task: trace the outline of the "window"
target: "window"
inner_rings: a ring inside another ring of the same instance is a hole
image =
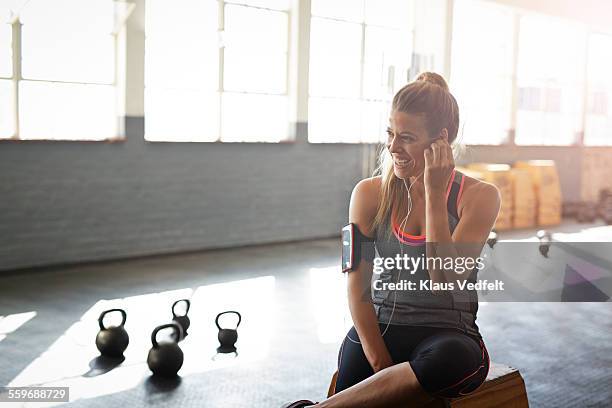
[[[15,117],[13,93],[12,50],[12,31],[10,10],[8,8],[0,9],[0,138],[12,138],[15,134]]]
[[[612,145],[612,79],[610,74],[612,71],[612,36],[600,34],[590,34],[589,39],[588,59],[587,72],[587,88],[588,92],[587,97],[587,108],[585,120],[585,132],[584,141],[585,145]]]
[[[32,0],[23,4],[20,9],[10,10],[6,7],[0,10],[0,15],[4,16],[0,30],[0,137],[26,139],[77,140],[102,140],[116,137],[117,129],[115,93],[115,68],[114,6],[111,0],[65,0],[50,2],[42,0]],[[12,70],[14,57],[16,70]]]
[[[582,123],[584,92],[584,75],[586,32],[582,27],[550,18],[530,15],[521,17],[520,23],[518,65],[517,70],[518,103],[516,121],[516,143],[524,145],[568,145],[576,143],[577,135],[582,129]]]
[[[245,0],[241,1],[191,0],[148,0],[146,11],[145,86],[145,138],[150,141],[176,141],[277,142],[288,138],[288,103],[287,86],[289,18],[287,1]]]
[[[310,46],[308,123],[308,140],[315,143],[334,142],[354,143],[359,142],[379,142],[384,140],[391,100],[395,91],[406,84],[412,49],[412,34],[408,25],[411,1],[351,0],[312,0]]]
[[[455,4],[453,15],[451,74],[450,88],[459,103],[461,121],[458,137],[459,143],[472,144],[499,144],[505,141],[511,126],[513,73],[514,15],[508,9],[480,1],[468,0],[457,0]]]
[[[0,5],[0,77],[7,78],[12,77],[12,29],[11,25],[12,17],[9,9]]]

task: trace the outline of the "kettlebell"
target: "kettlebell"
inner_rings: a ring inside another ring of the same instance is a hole
[[[183,338],[181,326],[177,323],[173,322],[168,324],[160,325],[154,329],[151,336],[152,347],[148,353],[147,364],[154,375],[165,377],[175,377],[183,364],[184,356],[182,351],[176,342],[162,343],[158,343],[156,336],[159,331],[168,328],[173,328],[177,333],[172,336],[174,338]]]
[[[173,320],[172,320],[181,326],[183,337],[181,338],[174,338],[177,342],[182,340],[188,335],[187,330],[190,326],[190,320],[187,315],[189,311],[190,307],[190,302],[187,298],[175,301],[172,307]],[[181,302],[185,302],[186,306],[185,315],[177,315],[175,311],[175,306]]]
[[[121,309],[109,309],[101,313],[98,319],[100,330],[96,337],[96,345],[101,354],[104,356],[116,358],[122,357],[129,343],[129,337],[124,327],[127,315],[125,311]],[[122,316],[122,323],[118,326],[113,326],[106,328],[103,321],[105,315],[112,312],[120,312]]]
[[[551,243],[551,235],[548,231],[544,230],[539,230],[536,235],[540,242],[539,249],[539,251],[543,257],[548,258],[548,255]]]
[[[238,338],[238,334],[237,329],[241,322],[241,316],[239,312],[235,311],[226,311],[218,314],[215,321],[216,325],[219,329],[218,338],[220,345],[217,350],[218,352],[223,353],[228,353],[236,351],[235,344]],[[222,315],[231,313],[238,315],[238,321],[235,329],[221,328],[219,324],[219,319]]]
[[[487,242],[487,243],[492,250],[497,242],[498,238],[498,237],[497,233],[495,231],[491,231],[488,237]]]

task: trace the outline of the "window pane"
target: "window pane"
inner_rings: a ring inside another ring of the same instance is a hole
[[[417,74],[425,70],[429,71],[440,72],[444,70],[446,39],[444,30],[447,7],[450,2],[446,0],[419,0],[414,3],[414,30],[416,34],[414,44],[415,52],[415,58],[413,61],[413,69],[410,77],[411,81]]]
[[[20,15],[23,23],[22,32],[22,70],[24,78],[105,83],[111,84],[114,79],[114,43],[112,33],[114,21],[113,1],[107,0],[58,0],[54,1],[32,0],[24,6]]]
[[[309,81],[310,95],[317,96],[360,97],[361,48],[361,28],[360,24],[338,22],[319,18],[312,18],[311,25],[310,60],[310,77]]]
[[[12,28],[9,24],[2,20],[0,15],[0,77],[12,77],[12,48],[11,44],[12,40]]]
[[[271,11],[239,6],[228,5],[225,9],[225,22],[224,85],[224,90],[274,93],[281,94],[286,92],[288,19],[288,13]]]
[[[265,54],[256,50],[246,50],[226,49],[224,57],[224,89],[232,91],[258,92],[276,94],[283,94],[286,92],[287,54]]]
[[[506,140],[510,126],[512,103],[513,35],[514,31],[513,14],[506,9],[480,1],[462,0],[455,3],[453,27],[451,67],[451,90],[459,105],[461,122],[458,137],[459,142],[467,144],[499,144]],[[487,35],[481,35],[484,29]]]
[[[15,131],[14,127],[13,98],[13,85],[11,80],[0,80],[0,138],[9,138],[13,136]]]
[[[149,141],[215,141],[219,139],[219,95],[218,91],[219,71],[218,5],[216,1],[208,0],[148,0],[146,10],[145,79],[145,139]]]
[[[288,101],[286,96],[244,94],[224,93],[222,100],[222,141],[231,142],[278,142],[287,138],[288,128]]]
[[[386,139],[386,130],[389,123],[390,106],[390,102],[368,101],[364,101],[362,104],[362,109],[361,142],[376,143],[384,142]]]
[[[361,141],[361,102],[357,99],[342,99],[310,97],[309,103],[308,140],[312,143],[335,143],[339,142],[350,143],[357,143]]]
[[[402,30],[378,27],[366,26],[365,39],[363,83],[363,97],[373,99],[390,101],[396,91],[406,84],[406,72],[409,67],[412,48],[412,37],[410,33]]]
[[[375,143],[384,140],[384,133],[389,114],[390,102],[395,92],[406,84],[413,52],[412,19],[414,12],[414,2],[409,0],[371,0],[346,2],[336,1],[320,1],[312,0],[312,15],[330,18],[312,17],[311,22],[309,104],[309,141],[316,143],[333,142],[350,143],[371,142]]]
[[[224,39],[226,47],[238,47],[245,48],[256,47],[262,50],[269,50],[275,52],[286,52],[287,48],[288,24],[288,14],[284,12],[271,11],[231,5],[225,6],[225,28]]]
[[[587,145],[612,145],[612,78],[610,74],[612,71],[612,36],[606,35],[595,34],[590,36],[589,41],[589,56],[587,69],[588,93],[587,108],[584,143]]]
[[[363,22],[364,4],[363,0],[312,0],[311,5],[311,13],[313,16],[333,18],[348,21]]]
[[[190,0],[148,0],[146,8],[145,80],[146,86],[179,89],[197,89],[213,91],[218,91],[218,37],[217,28],[218,9],[216,1]]]
[[[518,100],[516,131],[516,144],[572,145],[576,140],[576,135],[581,129],[583,102],[585,38],[586,33],[581,27],[540,16],[527,16],[521,17],[517,74]]]
[[[174,90],[149,87],[145,89],[146,107],[145,139],[149,141],[214,141],[218,140],[219,131],[218,127],[219,119],[219,94],[215,92],[210,92],[194,90]]]
[[[413,15],[414,5],[412,0],[365,0],[365,23],[379,26],[399,28],[407,28]]]
[[[116,136],[115,92],[113,86],[107,85],[86,85],[21,81],[20,86],[20,139],[93,140],[102,140]]]

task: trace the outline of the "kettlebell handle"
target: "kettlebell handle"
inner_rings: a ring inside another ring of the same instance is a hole
[[[176,313],[175,312],[175,307],[181,302],[185,302],[186,306],[186,310],[184,315],[182,316],[187,316],[188,313],[190,309],[190,304],[191,304],[189,299],[182,299],[175,301],[173,305],[172,306],[172,311],[173,317],[178,317]]]
[[[218,314],[215,320],[215,323],[219,330],[223,330],[222,329],[219,324],[219,319],[222,315],[227,314],[231,314],[229,313],[236,314],[238,317],[238,321],[236,326],[236,330],[237,329],[241,322],[241,315],[239,312],[235,311],[226,311]]]
[[[126,314],[125,310],[117,308],[113,309],[110,309],[102,312],[100,315],[98,320],[99,324],[100,330],[104,330],[108,329],[104,326],[104,324],[103,320],[106,314],[113,312],[120,312],[122,316],[122,321],[119,327],[124,326],[125,323],[127,318],[127,314]]]
[[[168,328],[174,328],[176,333],[177,335],[178,333],[178,339],[182,339],[183,338],[183,334],[182,329],[179,324],[172,322],[173,323],[169,323],[161,325],[155,328],[152,333],[151,337],[151,341],[154,348],[157,348],[159,345],[156,338],[158,332],[161,330]]]

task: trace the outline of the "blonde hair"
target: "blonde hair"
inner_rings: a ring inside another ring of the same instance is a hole
[[[456,100],[449,91],[449,87],[442,76],[433,72],[423,72],[412,82],[406,85],[397,92],[393,99],[392,106],[392,112],[401,112],[423,115],[426,128],[430,137],[436,137],[443,128],[447,128],[449,145],[453,143],[457,137],[459,122],[459,110]],[[383,146],[379,156],[379,164],[375,172],[381,175],[381,196],[372,227],[377,228],[382,225],[388,216],[398,216],[403,209],[408,207],[408,197],[404,190],[403,181],[394,175],[392,157],[386,146]]]

